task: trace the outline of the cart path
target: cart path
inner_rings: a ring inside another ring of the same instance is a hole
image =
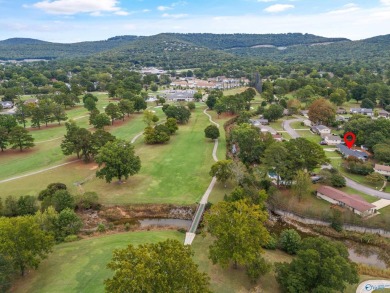
[[[193,219],[193,221],[189,230],[186,234],[184,245],[191,245],[194,239],[196,234],[195,233],[196,231],[203,214],[207,203],[208,202],[208,198],[214,187],[216,182],[216,177],[213,177],[210,183],[201,200],[195,215]],[[217,154],[216,154],[218,147],[218,139],[214,139],[214,147],[212,153],[213,160],[216,162],[218,161]],[[219,128],[220,126],[219,124],[213,121],[211,116],[206,112],[209,109],[207,108],[202,112],[207,116],[208,116],[210,122],[214,124]]]

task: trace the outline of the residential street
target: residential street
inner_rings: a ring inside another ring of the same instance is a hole
[[[389,199],[390,199],[390,194],[388,193],[375,190],[360,184],[346,177],[344,177],[346,180],[346,184],[347,186],[365,193],[372,196],[380,198]],[[297,138],[301,136],[290,126],[290,122],[291,123],[299,121],[303,121],[305,119],[300,118],[296,118],[296,119],[287,120],[282,122],[282,126],[289,134],[292,138]]]

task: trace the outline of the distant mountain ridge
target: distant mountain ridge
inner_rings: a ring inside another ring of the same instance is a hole
[[[102,61],[127,62],[134,65],[151,66],[159,66],[172,69],[179,68],[187,68],[218,65],[222,62],[228,62],[242,58],[247,60],[252,58],[265,61],[305,62],[309,61],[318,62],[360,61],[369,62],[375,61],[380,62],[385,58],[390,58],[390,35],[379,36],[357,41],[352,41],[346,38],[329,38],[308,34],[297,33],[277,34],[225,34],[191,33],[186,34],[178,33],[162,33],[151,36],[137,36],[127,35],[113,37],[103,41],[82,42],[69,44],[54,43],[25,38],[16,38],[0,41],[0,59],[4,60],[17,59],[46,59],[92,57]]]
[[[0,59],[4,60],[11,59],[40,58],[45,59],[49,59],[73,57],[82,57],[125,46],[137,41],[158,39],[164,37],[177,42],[184,42],[192,45],[196,47],[201,47],[213,50],[224,50],[234,48],[242,48],[260,45],[289,46],[294,45],[304,45],[318,43],[348,41],[348,39],[342,38],[328,38],[307,34],[296,33],[282,34],[208,34],[198,33],[190,34],[168,33],[165,33],[152,36],[135,36],[129,35],[112,37],[104,41],[83,42],[66,44],[49,42],[27,38],[14,38],[0,41]]]

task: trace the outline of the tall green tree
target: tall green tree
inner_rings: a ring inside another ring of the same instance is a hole
[[[95,115],[91,120],[92,125],[97,129],[104,129],[104,126],[109,126],[111,123],[110,117],[106,114],[104,113],[100,113],[96,115]]]
[[[327,158],[323,149],[321,146],[315,143],[304,138],[297,138],[285,142],[285,146],[288,151],[290,155],[290,158],[293,163],[295,170],[299,169],[307,171],[312,171],[316,168],[321,166],[321,165],[329,162],[329,159]]]
[[[2,126],[0,126],[0,147],[1,151],[5,151],[3,150],[6,149],[8,144],[9,136],[8,132],[6,128]]]
[[[34,139],[31,134],[29,134],[28,130],[20,126],[15,126],[11,131],[9,135],[9,145],[10,143],[12,149],[20,148],[19,149],[21,152],[25,149],[31,148],[31,147],[35,146],[34,141]]]
[[[259,254],[263,252],[261,247],[267,244],[270,238],[269,234],[264,224],[267,219],[267,213],[260,208],[260,206],[248,204],[245,200],[230,202],[220,202],[212,207],[205,215],[205,219],[207,230],[215,239],[209,250],[209,256],[214,264],[218,263],[223,267],[227,267],[231,261],[236,269],[238,265],[246,265],[256,260]]]
[[[294,171],[292,164],[291,157],[286,147],[278,143],[274,143],[265,150],[264,155],[264,160],[263,160],[265,164],[269,170],[273,170],[276,174],[277,178],[277,186],[279,187],[280,183],[280,179],[287,181],[292,180],[293,175]]]
[[[17,126],[17,122],[15,117],[12,115],[0,115],[0,127],[4,127],[7,130],[8,134],[11,130],[13,128]]]
[[[130,114],[134,113],[135,109],[134,108],[134,102],[126,99],[123,99],[119,101],[118,105],[119,109],[122,114],[123,120],[125,116],[126,113],[128,118]]]
[[[145,110],[147,108],[147,104],[144,98],[139,96],[137,96],[133,99],[134,105],[134,109],[136,112],[140,112],[141,110]]]
[[[209,173],[211,177],[216,177],[218,181],[222,182],[226,188],[226,181],[231,178],[232,178],[233,175],[231,167],[232,165],[232,161],[230,160],[220,160],[212,165]]]
[[[264,115],[264,118],[269,120],[270,121],[274,121],[282,117],[283,116],[283,112],[284,110],[282,106],[275,104],[271,105],[270,105],[268,109],[266,109],[263,115]]]
[[[111,122],[112,126],[114,124],[114,120],[119,118],[123,115],[122,114],[118,105],[113,103],[109,103],[106,107],[105,109],[105,113],[111,118]]]
[[[98,163],[100,168],[103,164],[105,166],[96,172],[96,176],[99,178],[104,178],[109,184],[113,178],[118,178],[119,182],[121,182],[123,177],[126,179],[131,176],[139,172],[141,166],[141,162],[139,156],[136,156],[134,152],[134,148],[131,143],[127,142],[123,140],[114,140],[116,141],[109,142],[100,149],[99,153],[96,158],[96,162]]]
[[[284,292],[344,292],[347,283],[352,284],[357,283],[359,279],[356,264],[352,263],[348,258],[348,252],[344,244],[321,237],[316,238],[308,238],[304,239],[296,258],[289,264],[285,263],[280,263],[276,265],[277,280]]]
[[[310,176],[308,173],[302,170],[298,170],[294,178],[294,182],[292,186],[293,194],[298,197],[299,200],[309,195],[310,195],[312,183]]]
[[[193,253],[190,246],[185,246],[176,240],[168,240],[154,244],[143,244],[136,247],[130,244],[127,248],[114,251],[112,261],[106,266],[114,272],[114,276],[104,281],[106,292],[124,293],[127,292],[184,292],[205,293],[210,292],[209,287],[209,277],[204,273],[199,271],[198,267],[192,259]]]
[[[53,238],[51,234],[43,231],[36,222],[33,216],[20,216],[12,218],[0,217],[0,254],[10,260],[14,268],[20,271],[20,272],[23,277],[27,268],[37,268],[42,259],[46,258],[54,243]]]
[[[63,106],[58,104],[54,104],[52,107],[52,109],[53,119],[57,121],[60,126],[61,122],[62,121],[66,121],[68,119],[64,108]]]

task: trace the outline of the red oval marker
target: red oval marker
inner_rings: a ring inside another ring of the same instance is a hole
[[[356,140],[356,138],[355,134],[351,132],[347,132],[344,136],[344,141],[346,145],[349,149],[353,146]],[[347,138],[351,137],[351,139],[350,140]]]

